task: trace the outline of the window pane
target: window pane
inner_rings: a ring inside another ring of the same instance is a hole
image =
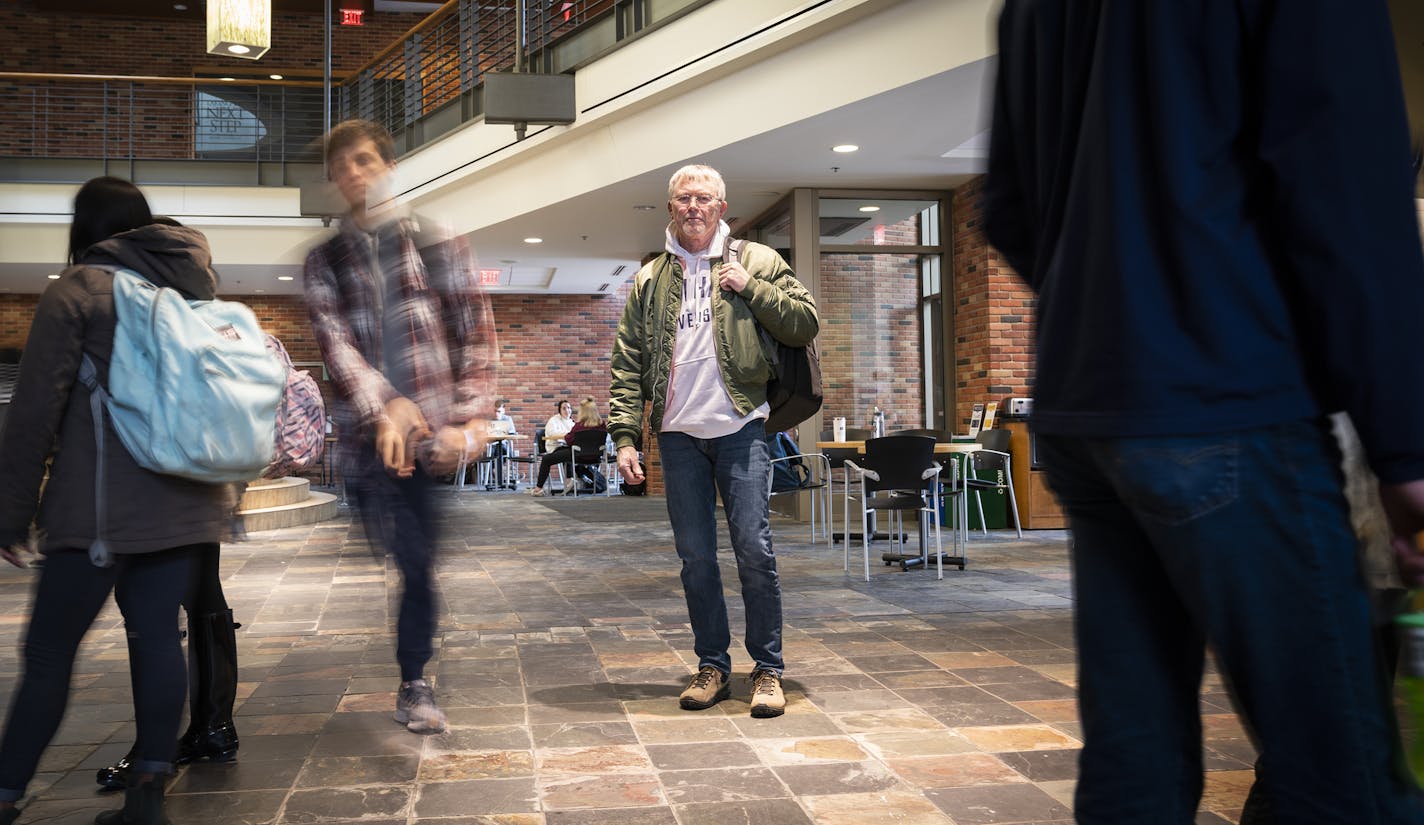
[[[819,200],[820,243],[834,245],[932,245],[937,234],[938,205],[935,201],[877,199],[824,198]]]
[[[828,427],[832,417],[845,416],[849,427],[867,427],[876,405],[885,413],[887,430],[924,427],[924,382],[921,356],[923,337],[920,292],[921,268],[920,255],[861,253],[825,254],[821,256],[820,347],[825,398],[822,412]]]

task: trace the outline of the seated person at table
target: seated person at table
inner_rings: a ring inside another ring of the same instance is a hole
[[[500,399],[496,401],[494,416],[490,419],[488,432],[490,437],[487,454],[498,473],[494,484],[487,484],[487,489],[491,489],[495,486],[515,486],[504,477],[509,463],[503,459],[517,454],[512,443],[505,440],[499,440],[499,436],[516,435],[517,431],[513,419],[506,412],[507,399]]]
[[[594,429],[606,433],[606,426],[597,409],[596,404],[592,398],[585,398],[580,404],[578,418],[571,429],[563,438],[564,445],[545,454],[542,459],[536,486],[530,489],[530,494],[536,496],[546,495],[545,487],[552,467],[556,464],[562,463],[567,468],[568,478],[575,483],[573,472],[571,447],[574,434],[585,430]],[[574,486],[570,483],[568,492],[572,492]]]
[[[572,404],[567,400],[561,400],[556,405],[556,413],[548,419],[544,428],[544,452],[550,452],[564,445],[564,436],[572,430],[575,424],[572,414]]]

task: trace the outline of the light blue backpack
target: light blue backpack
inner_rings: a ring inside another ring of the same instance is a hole
[[[286,386],[285,366],[267,350],[263,333],[250,309],[241,303],[218,300],[189,300],[174,289],[159,287],[132,271],[115,268],[113,292],[117,319],[107,390],[99,384],[96,366],[86,354],[78,378],[90,390],[98,452],[96,474],[97,540],[89,553],[97,565],[109,556],[103,540],[105,519],[103,412],[106,408],[123,445],[139,465],[152,471],[213,484],[256,479],[272,459],[278,406]]]

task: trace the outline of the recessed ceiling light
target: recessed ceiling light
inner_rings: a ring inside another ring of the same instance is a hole
[[[867,205],[859,208],[859,212],[864,212],[871,213],[875,212],[880,211],[881,207],[874,205]]]
[[[232,82],[236,79],[232,77],[221,77],[220,80],[224,82]]]
[[[47,276],[48,279],[53,280],[57,280],[61,277],[60,276],[59,274],[52,274]]]
[[[635,211],[645,212],[654,211],[657,207],[653,205],[640,204],[633,207]]]
[[[255,289],[256,294],[257,293],[265,293],[265,289]]]
[[[285,77],[282,74],[269,74],[269,78],[273,80],[281,80]]]
[[[289,282],[294,280],[293,276],[288,275],[286,276],[277,276],[277,280],[280,281]]]
[[[188,5],[181,3],[175,3],[172,8],[177,11],[184,11],[188,10]]]
[[[527,237],[523,239],[523,243],[530,244],[538,244],[543,242],[543,239],[538,237]]]
[[[251,50],[248,46],[240,44],[231,44],[226,48],[230,53],[237,54],[248,54]]]
[[[832,147],[832,151],[839,153],[852,153],[858,151],[860,147],[855,144],[841,144]]]
[[[518,261],[514,259],[500,259],[499,262],[507,265],[516,264]]]

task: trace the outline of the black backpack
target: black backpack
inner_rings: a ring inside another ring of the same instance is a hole
[[[818,348],[814,340],[804,347],[789,346],[777,340],[760,323],[758,326],[767,350],[775,353],[774,375],[767,387],[770,414],[764,425],[768,433],[776,433],[792,429],[815,414],[823,404],[823,392]],[[728,241],[723,261],[739,261],[740,252],[746,241],[739,239]]]
[[[769,432],[766,437],[770,459],[790,459],[772,464],[772,493],[788,492],[808,486],[811,480],[809,468],[806,464],[794,440],[785,432]]]

